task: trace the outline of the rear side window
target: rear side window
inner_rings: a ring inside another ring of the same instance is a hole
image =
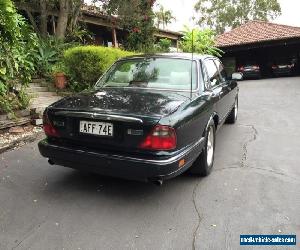
[[[204,63],[206,67],[209,79],[211,83],[212,88],[213,87],[221,83],[221,81],[219,73],[217,68],[213,60],[212,59],[208,59],[204,61]]]
[[[218,60],[214,60],[215,63],[220,73],[222,79],[220,80],[225,81],[226,81],[227,75],[224,67],[222,63]]]

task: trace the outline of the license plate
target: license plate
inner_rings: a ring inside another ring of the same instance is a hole
[[[286,66],[281,66],[280,64],[279,68],[286,68]]]
[[[107,136],[112,137],[113,135],[113,124],[109,123],[101,122],[81,121],[80,122],[80,127],[79,129],[81,133],[96,135],[103,136]]]

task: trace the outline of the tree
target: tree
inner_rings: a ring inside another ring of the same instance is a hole
[[[83,0],[14,0],[17,6],[25,11],[27,16],[35,31],[43,37],[45,37],[48,35],[48,31],[47,27],[49,22],[50,17],[55,18],[51,15],[53,11],[57,11],[58,15],[57,22],[53,22],[53,32],[56,37],[60,39],[64,39],[67,32],[72,32],[78,24],[78,18],[80,14],[80,10],[83,3]],[[34,10],[39,10],[37,17]]]
[[[198,0],[195,6],[195,10],[200,14],[200,18],[198,22],[199,25],[208,27],[214,30],[219,34],[224,32],[229,28],[231,29],[243,24],[251,20],[264,20],[262,21],[272,20],[281,14],[281,9],[280,5],[277,0],[230,0],[226,1],[222,0]]]
[[[223,51],[215,47],[215,32],[209,29],[199,30],[201,29],[194,29],[192,30],[185,26],[185,30],[183,32],[184,35],[179,45],[183,52],[189,52],[189,53],[193,52],[201,54],[209,54],[221,57]]]
[[[119,26],[128,32],[128,34],[124,42],[125,49],[133,51],[145,52],[149,52],[153,51],[154,45],[154,34],[155,30],[154,25],[154,14],[152,9],[155,2],[155,0],[102,0],[103,5],[102,6],[103,10],[110,16],[112,17],[112,22],[117,22]],[[115,19],[114,16],[118,16],[118,19]]]
[[[175,18],[170,10],[165,10],[163,6],[161,5],[159,5],[159,11],[155,12],[156,21],[157,25],[157,28],[160,28],[160,24],[162,24],[163,28],[164,30],[166,26],[172,22],[172,20],[175,20]]]

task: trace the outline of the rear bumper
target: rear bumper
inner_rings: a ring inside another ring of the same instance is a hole
[[[167,158],[158,158],[158,157],[150,159],[131,157],[122,155],[110,154],[93,150],[89,150],[77,147],[70,147],[62,146],[51,143],[46,139],[40,141],[38,145],[41,155],[51,160],[54,164],[90,172],[98,173],[99,174],[133,180],[148,181],[158,179],[170,179],[182,173],[189,168],[200,153],[204,144],[204,137],[199,141],[189,146],[172,156]],[[179,167],[179,161],[182,159],[186,160],[183,166]]]
[[[288,68],[280,68],[276,69],[273,69],[273,74],[276,75],[291,75],[292,73],[292,69]]]
[[[261,77],[261,73],[260,71],[256,71],[252,70],[254,71],[243,71],[242,74],[243,72],[243,77],[246,78],[250,78],[254,77],[252,78],[257,78]]]

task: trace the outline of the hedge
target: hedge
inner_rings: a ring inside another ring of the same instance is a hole
[[[76,91],[80,91],[88,88],[94,85],[99,78],[117,59],[128,56],[133,55],[134,53],[126,51],[120,49],[98,46],[80,46],[71,48],[65,51],[64,56],[64,63],[66,67],[68,76],[70,77],[70,87]]]

